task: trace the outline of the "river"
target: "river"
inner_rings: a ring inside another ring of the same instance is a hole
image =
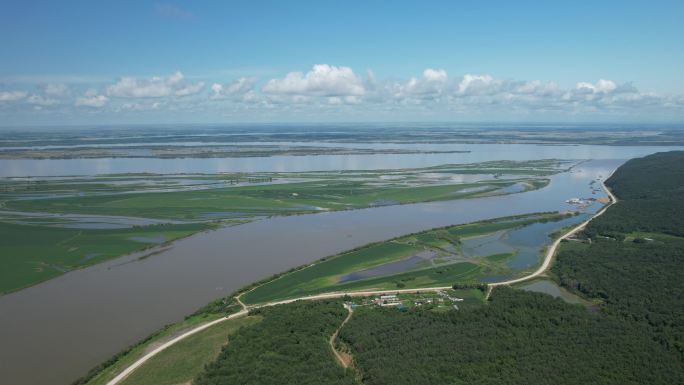
[[[564,200],[574,197],[591,196],[589,181],[599,177],[604,177],[629,158],[656,151],[648,148],[606,148],[611,154],[620,156],[610,159],[582,146],[552,146],[537,154],[524,154],[519,157],[586,159],[598,159],[582,163],[571,171],[552,176],[550,185],[540,190],[511,195],[464,200],[382,207],[350,211],[272,218],[196,235],[177,242],[167,251],[142,260],[135,254],[73,272],[24,290],[0,297],[0,370],[3,384],[67,384],[119,351],[167,324],[175,322],[212,300],[259,279],[302,264],[364,244],[430,228],[504,216],[535,212],[573,209]],[[291,157],[286,170],[269,171],[294,171],[303,157]],[[432,163],[406,161],[393,167],[414,167]],[[60,175],[59,165],[39,175]],[[370,168],[371,162],[345,168]],[[309,169],[326,165],[325,161],[308,165]],[[491,158],[498,158],[500,154],[491,153]],[[276,160],[264,157],[264,163]],[[200,159],[207,163],[215,160]],[[469,154],[445,154],[460,156]]]

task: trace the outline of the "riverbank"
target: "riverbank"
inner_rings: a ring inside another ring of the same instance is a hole
[[[249,310],[272,306],[288,304],[298,301],[307,301],[347,297],[365,297],[384,294],[419,293],[441,291],[451,289],[452,285],[429,287],[405,289],[352,291],[333,292],[288,299],[253,305],[245,305],[240,298],[243,294],[237,295],[237,301],[243,306],[243,310],[223,318],[212,321],[187,332],[147,354],[128,367],[107,383],[107,385],[116,385],[120,383],[129,375],[159,353],[170,346],[190,336],[216,324],[232,319],[245,316],[249,313]],[[604,189],[611,199],[611,203],[605,206],[591,218],[574,227],[560,237],[556,239],[547,252],[541,266],[534,272],[524,277],[497,283],[489,283],[485,299],[489,297],[492,289],[497,286],[510,285],[532,279],[538,276],[548,269],[559,244],[564,239],[575,234],[584,228],[593,219],[603,214],[617,199],[605,185],[605,180],[601,181]],[[344,360],[338,356],[333,348],[339,361],[344,364]],[[351,309],[349,309],[349,316],[343,323],[347,322],[351,315]]]

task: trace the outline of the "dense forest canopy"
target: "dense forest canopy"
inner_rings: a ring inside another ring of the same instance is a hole
[[[666,350],[678,352],[680,360],[684,359],[684,251],[684,152],[667,152],[631,160],[621,167],[607,182],[620,200],[603,215],[592,222],[583,235],[589,242],[567,244],[562,248],[553,270],[564,286],[576,290],[589,297],[602,299],[603,303],[602,312],[620,317],[631,322],[640,322],[649,326],[652,337],[661,342]]]
[[[629,160],[610,177],[606,184],[621,202],[610,209],[610,214],[598,218],[587,231],[589,235],[595,238],[597,234],[616,236],[637,231],[646,232],[659,232],[684,237],[684,152],[674,151],[675,152],[659,153],[647,157]]]
[[[341,340],[351,347],[356,365],[362,376],[363,383],[368,385],[391,384],[616,384],[669,384],[682,383],[681,364],[676,356],[666,352],[658,342],[653,341],[646,325],[590,312],[580,305],[570,305],[544,294],[525,292],[509,288],[497,288],[489,304],[469,311],[432,312],[417,308],[405,313],[390,309],[359,309],[342,331]]]
[[[239,330],[225,347],[215,362],[208,366],[205,370],[193,383],[197,385],[219,385],[234,384],[249,385],[321,384],[342,385],[357,383],[352,372],[341,368],[334,360],[327,341],[347,315],[341,301],[293,302],[293,304],[268,307],[252,312],[264,317],[263,321],[253,326]]]

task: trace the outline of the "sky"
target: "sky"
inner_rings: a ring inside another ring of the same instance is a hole
[[[162,123],[309,122],[365,121],[642,122],[684,123],[684,1],[381,1],[375,0],[353,1],[198,1],[192,2],[118,1],[114,2],[1,0],[0,13],[0,126]]]

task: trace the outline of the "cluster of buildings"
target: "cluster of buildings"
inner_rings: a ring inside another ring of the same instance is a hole
[[[373,301],[376,305],[383,306],[398,306],[403,305],[397,296],[398,295],[390,294],[388,295],[382,295],[377,298]]]
[[[437,291],[437,298],[417,298],[412,301],[414,306],[430,305],[434,303],[444,304],[444,302],[453,304],[454,308],[458,310],[457,302],[462,302],[463,298],[454,297],[450,295],[445,291]],[[404,306],[402,302],[396,294],[384,294],[372,299],[369,304],[385,307],[392,306],[403,308]]]

